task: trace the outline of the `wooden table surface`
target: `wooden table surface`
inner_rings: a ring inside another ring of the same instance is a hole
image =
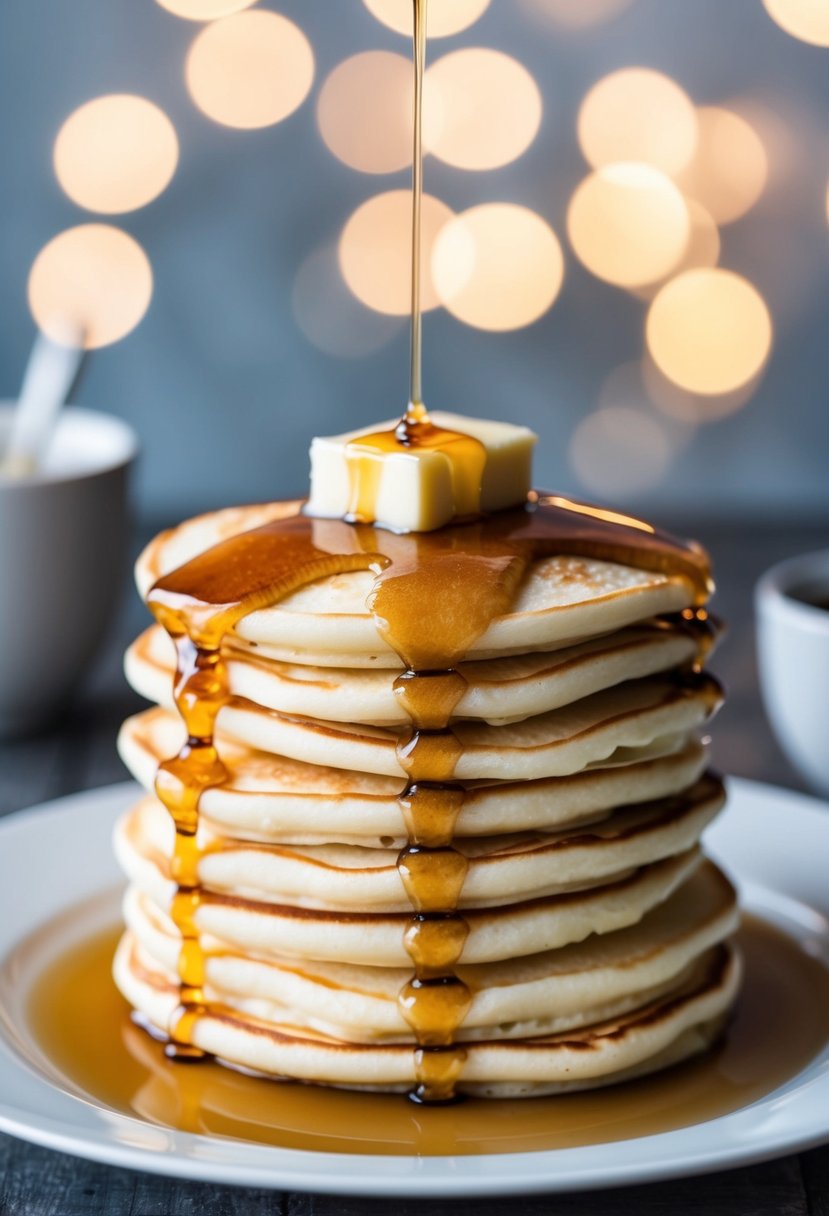
[[[86,1216],[95,1212],[123,1216],[167,1216],[277,1213],[281,1216],[358,1216],[384,1212],[390,1205],[377,1200],[292,1194],[184,1182],[93,1164],[0,1135],[0,1216]],[[714,723],[714,759],[720,770],[799,789],[804,787],[778,749],[763,716],[757,684],[751,604],[753,583],[764,568],[785,556],[829,546],[829,520],[821,526],[776,522],[748,525],[673,520],[673,527],[699,537],[711,549],[720,588],[715,607],[729,621],[730,632],[713,665],[729,691],[729,701]],[[120,653],[144,623],[143,609],[132,594],[127,594],[118,624],[71,712],[56,728],[38,737],[0,746],[0,815],[79,790],[105,785],[126,778],[113,744],[120,721],[141,704],[121,678]],[[554,1212],[559,1216],[613,1216],[617,1213],[723,1216],[745,1212],[761,1216],[829,1216],[829,1145],[806,1153],[755,1166],[696,1178],[632,1188],[556,1197],[529,1197],[519,1200],[523,1216]],[[395,1216],[419,1212],[487,1215],[504,1210],[507,1200],[394,1201]]]

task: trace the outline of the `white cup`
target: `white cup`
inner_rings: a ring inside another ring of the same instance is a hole
[[[821,600],[829,605],[829,549],[787,560],[771,568],[758,583],[755,595],[758,630],[758,646],[761,686],[766,710],[781,746],[792,763],[815,790],[829,798],[829,608],[816,606]]]
[[[128,477],[137,453],[136,435],[124,422],[106,415],[76,407],[63,408],[43,464],[36,474],[19,478],[0,474],[0,737],[11,738],[45,725],[64,709],[104,635],[121,589],[129,551]],[[9,436],[13,403],[0,401],[0,455]]]

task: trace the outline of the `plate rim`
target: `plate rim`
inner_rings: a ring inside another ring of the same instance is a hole
[[[691,1127],[600,1145],[527,1152],[438,1157],[322,1153],[316,1150],[284,1149],[167,1129],[74,1095],[52,1082],[21,1057],[0,1027],[0,1093],[10,1077],[43,1097],[60,1095],[62,1108],[76,1112],[79,1122],[73,1122],[63,1110],[54,1118],[0,1099],[0,1131],[39,1145],[105,1164],[188,1180],[285,1190],[359,1196],[425,1198],[572,1192],[659,1181],[753,1164],[829,1141],[829,1100],[825,1102],[826,1116],[810,1128],[784,1108],[787,1102],[804,1103],[797,1091],[818,1086],[829,1096],[829,1049],[784,1086],[744,1108]],[[37,825],[41,838],[56,839],[43,829],[72,813],[100,823],[113,822],[140,789],[134,782],[124,782],[64,796],[5,816],[0,822],[0,856],[7,858]],[[727,785],[738,803],[754,804],[754,813],[768,813],[769,803],[786,803],[785,814],[800,820],[795,835],[829,833],[829,806],[811,795],[740,778],[730,778]],[[771,1105],[781,1117],[763,1139],[747,1142],[721,1135],[753,1112]],[[91,875],[84,899],[96,896],[106,884],[101,875]],[[3,955],[36,926],[29,925],[1,945]],[[159,1148],[141,1144],[141,1133],[151,1130]],[[98,1124],[83,1125],[80,1111],[93,1112]],[[724,822],[746,811],[733,808],[723,814]],[[617,1160],[597,1162],[597,1153]],[[109,881],[118,874],[113,859]],[[805,1085],[797,1080],[816,1071]],[[67,907],[77,900],[71,897],[58,906]],[[44,909],[40,924],[54,913]],[[738,885],[746,885],[737,868]],[[735,873],[734,859],[725,864]]]

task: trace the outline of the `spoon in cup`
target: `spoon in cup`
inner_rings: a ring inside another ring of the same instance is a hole
[[[47,450],[60,407],[64,404],[77,382],[85,356],[82,331],[75,327],[65,335],[69,344],[57,343],[39,330],[26,367],[5,450],[0,460],[0,475],[22,478],[36,473]]]

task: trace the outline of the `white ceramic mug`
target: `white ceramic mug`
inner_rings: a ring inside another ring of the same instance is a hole
[[[829,798],[829,607],[817,606],[821,601],[829,606],[829,553],[828,549],[787,560],[771,568],[758,583],[755,597],[758,631],[758,647],[761,684],[766,711],[783,750],[808,783]]]
[[[48,723],[65,707],[78,681],[93,656],[109,622],[123,582],[129,550],[128,477],[138,449],[135,434],[122,420],[78,407],[63,408],[41,469],[35,475],[17,478],[0,474],[0,737],[20,736]],[[13,403],[0,403],[0,454],[9,434]]]

